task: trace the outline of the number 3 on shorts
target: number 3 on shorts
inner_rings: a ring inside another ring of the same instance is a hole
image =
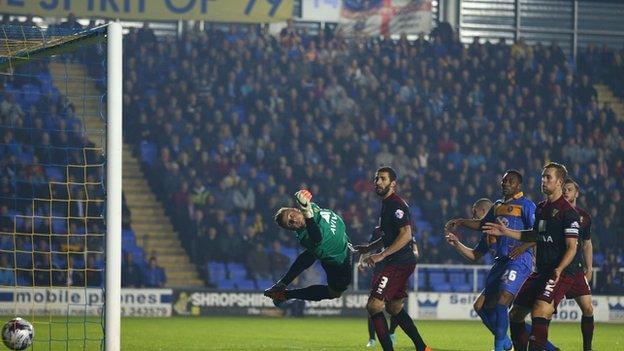
[[[388,281],[388,278],[386,276],[382,276],[381,280],[379,284],[379,289],[384,289]]]

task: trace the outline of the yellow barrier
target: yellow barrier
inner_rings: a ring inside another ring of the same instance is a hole
[[[187,20],[202,20],[214,22],[243,22],[252,23],[275,22],[283,21],[292,18],[293,0],[2,0],[0,4],[0,13],[27,15],[29,14],[44,17],[66,17],[70,12],[80,18],[106,18],[126,20],[157,20],[164,21]]]

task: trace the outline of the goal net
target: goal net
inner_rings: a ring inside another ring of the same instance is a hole
[[[121,91],[121,68],[111,70],[111,64],[121,65],[120,59],[110,57],[110,45],[121,39],[121,29],[117,24],[105,27],[84,29],[61,25],[47,28],[16,25],[0,25],[0,204],[0,313],[3,323],[14,317],[22,317],[34,325],[33,350],[118,350],[119,305],[120,225],[120,169],[111,172],[110,168],[120,164],[110,158],[112,153],[119,157],[121,145],[111,147],[111,138],[120,144],[121,130],[115,136],[110,130],[118,124],[108,114],[120,112],[120,108],[109,104],[119,104],[119,94],[110,94],[108,90],[112,86]]]

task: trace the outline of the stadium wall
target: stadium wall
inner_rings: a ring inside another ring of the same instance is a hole
[[[410,293],[408,306],[410,316],[416,319],[461,320],[480,320],[473,309],[473,304],[479,293],[438,293],[420,292],[418,293]],[[593,296],[592,299],[594,310],[594,317],[596,322],[607,322],[620,323],[624,322],[624,296]],[[580,309],[574,300],[563,300],[558,307],[558,313],[552,317],[558,321],[574,322],[580,322],[582,316]]]
[[[338,299],[313,302],[296,301],[277,308],[259,291],[224,291],[193,289],[121,289],[121,317],[215,316],[309,316],[366,317],[365,307],[368,297],[367,293],[348,292]],[[85,314],[96,316],[103,305],[104,295],[101,289],[42,288],[30,289],[0,289],[0,314],[8,315],[15,311],[22,315],[63,315],[67,314],[81,316]],[[479,320],[471,306],[478,295],[474,293],[453,293],[411,292],[407,302],[409,313],[414,319],[459,320]],[[593,296],[594,314],[596,322],[624,323],[624,296]],[[556,320],[568,322],[579,322],[581,317],[580,310],[574,300],[565,300],[559,305]]]

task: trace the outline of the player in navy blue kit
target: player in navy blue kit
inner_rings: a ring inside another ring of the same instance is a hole
[[[367,322],[368,326],[368,331],[369,339],[365,347],[375,347],[375,329],[373,320],[368,316]],[[379,274],[383,271],[383,261],[374,266],[373,275],[371,281],[371,289],[377,279]],[[389,330],[390,337],[393,344],[393,346],[396,342],[396,336],[395,332],[397,325],[395,319],[391,319]],[[381,238],[381,227],[375,227],[371,236],[369,243],[371,243]],[[360,262],[358,262],[358,269],[363,270],[369,266],[363,262],[369,255],[360,255]]]
[[[388,331],[388,326],[383,312],[384,308],[410,338],[418,351],[430,350],[423,341],[413,321],[404,308],[404,300],[407,296],[408,279],[413,273],[416,263],[416,257],[413,250],[411,224],[409,207],[405,201],[395,193],[397,181],[396,172],[390,167],[381,167],[376,172],[374,180],[376,194],[382,198],[382,205],[380,217],[381,238],[367,245],[359,245],[355,247],[362,255],[382,247],[383,251],[369,256],[364,262],[369,265],[374,265],[383,261],[384,267],[374,282],[367,305],[367,309],[375,326],[375,330],[381,345],[384,351],[393,350],[393,346]]]
[[[458,241],[454,234],[449,233],[446,238],[448,242],[458,250],[462,256],[474,261],[481,257],[491,250],[495,258],[495,262],[486,279],[486,286],[475,304],[475,310],[486,326],[494,335],[494,351],[510,350],[513,346],[507,334],[509,323],[508,309],[525,281],[532,272],[533,260],[532,251],[527,251],[512,260],[508,255],[513,248],[523,245],[521,241],[505,237],[497,238],[484,235],[474,249],[469,249]],[[518,170],[508,170],[503,176],[501,184],[503,199],[497,200],[487,213],[483,219],[453,219],[446,224],[445,229],[451,231],[460,226],[479,231],[483,223],[497,221],[514,230],[526,230],[533,227],[535,215],[535,204],[524,196],[521,190],[522,176]]]
[[[579,242],[577,253],[577,257],[584,265],[584,272],[577,272],[572,288],[566,294],[566,299],[574,299],[582,310],[581,329],[583,340],[583,350],[588,351],[592,350],[592,346],[594,326],[593,308],[591,296],[591,289],[589,283],[592,279],[593,273],[593,249],[591,239],[591,218],[589,214],[576,203],[580,190],[578,183],[569,178],[564,182],[563,191],[563,196],[576,210],[579,214],[580,219]],[[524,245],[514,250],[512,254],[520,253],[529,248],[535,246],[535,243],[525,243]],[[548,351],[555,350],[555,348],[547,347]]]
[[[577,211],[563,196],[563,185],[567,175],[567,169],[563,165],[552,162],[544,166],[542,173],[542,192],[547,196],[547,200],[543,201],[537,206],[535,224],[532,230],[519,231],[508,228],[500,222],[488,222],[481,229],[487,234],[508,237],[528,242],[537,242],[536,261],[536,273],[531,274],[523,286],[516,299],[510,314],[510,328],[515,350],[520,351],[526,350],[528,344],[529,350],[544,350],[547,346],[549,324],[557,305],[572,288],[577,275],[583,271],[582,263],[576,255],[579,235],[580,219]],[[524,319],[530,311],[532,319],[532,329],[530,337],[526,331]]]

